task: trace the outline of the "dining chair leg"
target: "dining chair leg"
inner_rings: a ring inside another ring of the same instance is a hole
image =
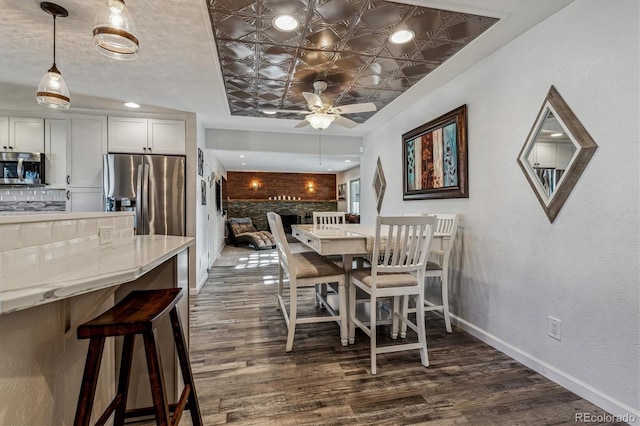
[[[410,296],[406,295],[402,297],[402,313],[401,313],[404,318],[408,318],[409,301],[409,297]],[[404,321],[400,325],[400,336],[402,339],[406,338],[407,330],[407,325]]]
[[[399,310],[400,304],[400,296],[393,296],[393,307],[391,315],[392,315],[392,330],[391,335],[392,339],[397,339],[398,335],[399,324],[398,315],[401,311]],[[401,315],[406,315],[404,309]]]
[[[377,302],[375,295],[371,295],[370,318],[370,334],[371,370],[371,374],[373,375],[377,374],[376,361],[376,346],[377,328],[376,324],[377,314],[377,308],[376,310]]]
[[[448,272],[445,267],[441,279],[441,293],[443,309],[443,315],[445,323],[445,328],[448,333],[452,333],[451,321],[449,312],[448,283]]]
[[[278,291],[276,299],[276,310],[280,310],[281,309],[280,305],[280,301],[283,296],[283,289],[284,271],[281,265],[279,265],[278,270]]]
[[[295,333],[296,324],[297,318],[297,288],[291,285],[290,290],[289,318],[287,339],[285,351],[289,353],[292,349]]]
[[[347,296],[344,277],[338,283],[339,312],[340,318],[340,328],[341,342],[342,346],[347,346],[349,341],[348,336],[348,327],[350,322],[348,319],[347,300]]]
[[[424,309],[416,309],[416,319],[418,334],[418,339],[420,344],[420,348],[421,362],[423,366],[428,367],[429,365],[426,336],[425,317]],[[415,297],[419,298],[416,301],[416,307],[424,306],[424,289],[420,294]]]
[[[348,312],[348,338],[349,344],[355,344],[355,325],[354,320],[356,312],[356,286],[349,281],[349,294],[348,301],[349,305]]]

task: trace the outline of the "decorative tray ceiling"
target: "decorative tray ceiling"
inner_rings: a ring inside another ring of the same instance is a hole
[[[324,96],[333,99],[334,105],[373,102],[379,110],[411,87],[493,25],[499,19],[378,0],[208,0],[209,13],[217,46],[229,107],[232,115],[263,117],[262,109],[306,109],[306,102],[301,92],[313,92],[313,81],[324,80],[329,84]],[[300,24],[296,30],[284,33],[273,26],[274,17],[285,13],[296,18]],[[415,39],[405,44],[392,44],[388,36],[400,29],[409,29],[415,33]],[[349,114],[350,119],[362,123],[375,113]],[[297,114],[277,114],[281,118],[303,118]]]

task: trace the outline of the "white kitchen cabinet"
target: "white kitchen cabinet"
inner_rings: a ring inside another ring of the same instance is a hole
[[[7,150],[9,145],[9,117],[2,116],[0,119],[0,149]]]
[[[185,131],[185,122],[178,120],[170,120],[148,119],[148,130],[149,146],[152,153],[172,155],[186,155],[185,142],[186,138]]]
[[[0,146],[3,151],[16,152],[44,152],[44,119],[35,118],[9,117],[9,133],[8,140]]]
[[[103,153],[106,153],[107,137],[107,118],[104,116],[75,115],[71,117],[70,132],[70,138],[67,153],[67,182],[70,187],[102,188],[102,173]]]
[[[102,188],[86,188],[82,187],[76,188],[70,187],[67,191],[67,197],[66,208],[67,212],[100,212],[105,210],[103,203],[104,198]]]
[[[147,139],[148,127],[147,119],[141,118],[117,117],[108,117],[108,151],[111,153],[117,152],[122,153],[138,153],[143,154],[147,153],[148,144]]]
[[[120,117],[108,117],[108,152],[114,153],[185,155],[185,122],[178,120],[168,120]]]
[[[67,156],[67,120],[61,119],[45,119],[45,183],[51,186],[49,188],[55,188],[62,189],[66,188],[67,164],[66,158]]]

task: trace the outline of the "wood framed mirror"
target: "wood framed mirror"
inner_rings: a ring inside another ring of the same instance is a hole
[[[537,117],[517,160],[529,183],[551,223],[552,224],[597,148],[596,144],[554,86],[551,86]]]
[[[373,181],[374,194],[376,198],[377,206],[377,211],[379,215],[380,213],[383,199],[386,188],[386,181],[382,167],[380,157],[378,157]]]

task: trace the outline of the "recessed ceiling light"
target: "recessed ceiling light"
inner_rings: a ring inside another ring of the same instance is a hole
[[[299,23],[295,18],[289,15],[279,15],[274,18],[273,24],[278,30],[287,32],[295,30],[298,27]]]
[[[268,110],[262,110],[263,113],[269,115],[275,115],[276,113],[276,111],[274,110],[270,110],[266,109]]]
[[[244,158],[244,155],[242,154],[241,153],[240,158]]]
[[[127,102],[123,105],[129,108],[140,108],[140,105],[136,103],[132,102]]]
[[[345,163],[350,163],[351,161],[352,160],[347,160],[349,159],[345,160]]]
[[[245,165],[247,164],[244,162],[242,162],[243,167]]]
[[[413,31],[409,30],[401,30],[394,32],[389,38],[390,41],[395,44],[402,44],[406,43],[410,41],[415,37],[415,33]]]
[[[559,137],[563,136],[563,133],[554,133],[549,136],[553,137]]]
[[[333,169],[332,168],[328,168],[327,171],[332,171]]]

